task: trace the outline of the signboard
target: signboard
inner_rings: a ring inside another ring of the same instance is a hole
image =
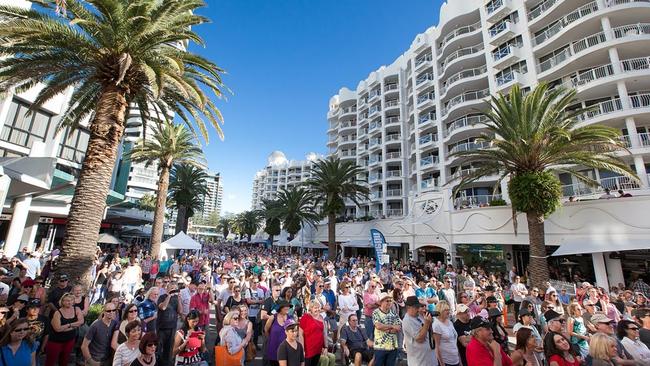
[[[381,266],[389,262],[387,258],[389,256],[383,254],[387,252],[387,245],[384,236],[379,230],[375,229],[370,229],[370,238],[372,245],[375,250],[377,264],[376,271],[378,272]]]
[[[39,223],[42,223],[49,224],[53,223],[53,218],[49,217],[40,217],[39,219]]]
[[[12,214],[1,214],[0,217],[0,221],[11,221],[12,217]]]

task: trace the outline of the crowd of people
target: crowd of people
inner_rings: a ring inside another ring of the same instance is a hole
[[[256,363],[268,366],[396,365],[405,363],[412,366],[457,366],[524,365],[530,366],[621,365],[650,365],[650,287],[640,278],[607,290],[584,281],[573,288],[562,287],[558,290],[548,283],[542,288],[527,285],[526,274],[489,272],[480,267],[456,267],[438,262],[395,262],[378,268],[373,258],[353,257],[331,262],[318,255],[293,253],[282,249],[222,244],[206,245],[200,253],[178,253],[172,258],[156,259],[139,247],[98,250],[89,289],[84,288],[74,274],[51,275],[59,257],[66,254],[57,249],[46,255],[24,250],[12,258],[0,258],[0,366],[55,365],[78,365],[151,366],[155,365],[232,366]]]

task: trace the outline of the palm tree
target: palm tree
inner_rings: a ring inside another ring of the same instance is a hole
[[[187,233],[189,219],[194,215],[194,213],[201,210],[203,206],[203,197],[208,194],[206,178],[208,177],[207,173],[202,169],[194,165],[186,164],[178,164],[173,167],[170,174],[169,197],[173,199],[176,204],[177,216],[175,231],[177,233],[182,231]]]
[[[261,222],[262,216],[259,211],[252,210],[250,211],[245,211],[237,215],[235,219],[235,227],[237,228],[237,232],[241,235],[246,235],[250,243],[252,237],[261,227]]]
[[[152,194],[148,193],[142,196],[138,201],[137,207],[141,210],[147,211],[151,211],[151,212],[155,211],[156,206],[156,202],[157,198]]]
[[[587,109],[573,107],[577,104],[575,90],[551,89],[545,84],[540,84],[527,95],[516,84],[507,96],[501,94],[492,97],[489,111],[483,113],[487,120],[484,124],[488,132],[479,138],[490,143],[490,148],[456,153],[451,155],[463,159],[464,164],[473,164],[478,168],[462,178],[454,191],[454,195],[468,184],[484,176],[499,175],[499,181],[495,186],[509,176],[508,189],[513,211],[513,221],[516,230],[516,211],[526,213],[530,245],[530,262],[529,271],[533,285],[543,287],[544,282],[550,278],[545,245],[544,220],[560,206],[562,192],[557,173],[567,173],[588,184],[599,185],[595,181],[579,173],[573,166],[579,166],[607,170],[629,176],[636,177],[628,165],[613,153],[626,149],[618,129],[602,125],[581,125],[579,118]]]
[[[335,260],[336,256],[336,216],[344,211],[345,207],[345,199],[349,199],[359,206],[358,200],[367,199],[369,193],[369,189],[361,184],[365,181],[357,179],[357,175],[362,173],[362,169],[355,164],[349,161],[342,161],[336,157],[330,157],[324,160],[321,160],[315,163],[311,170],[311,176],[305,183],[314,197],[314,206],[322,205],[323,214],[328,217],[328,253],[330,260]]]
[[[305,223],[312,226],[316,225],[320,219],[320,215],[316,212],[314,204],[314,198],[311,192],[304,188],[300,187],[291,187],[289,190],[283,189],[278,192],[277,199],[279,206],[277,210],[277,215],[282,221],[282,225],[289,234],[289,240],[293,240],[296,234],[298,233]]]
[[[2,25],[0,29],[0,93],[12,92],[21,93],[38,84],[43,85],[30,109],[36,110],[66,90],[74,88],[69,105],[61,116],[59,128],[80,126],[81,122],[89,119],[90,135],[85,157],[72,200],[63,245],[66,254],[57,265],[57,273],[76,273],[86,286],[90,281],[89,275],[118,148],[124,132],[127,109],[131,106],[138,109],[145,124],[154,115],[160,121],[174,115],[207,137],[206,119],[221,136],[221,114],[208,93],[221,97],[223,85],[221,78],[222,70],[212,62],[187,50],[190,42],[205,44],[194,30],[196,26],[208,22],[207,18],[197,14],[197,9],[205,5],[202,0],[66,0],[65,12],[54,11],[61,0],[32,0],[38,7],[25,9],[9,5],[0,6]]]
[[[269,235],[269,239],[272,245],[274,236],[281,235],[281,222],[278,216],[278,210],[280,205],[277,200],[269,200],[263,199],[262,202],[263,207],[258,213],[264,218],[265,222],[264,231]]]
[[[232,228],[232,223],[231,219],[227,218],[223,217],[225,218],[220,218],[217,225],[217,230],[219,230],[223,233],[224,240],[226,240]]]
[[[170,121],[165,121],[154,128],[153,137],[140,139],[134,148],[128,152],[126,156],[135,162],[144,163],[148,166],[157,163],[159,176],[151,241],[151,251],[153,256],[158,257],[163,236],[166,202],[170,176],[170,172],[174,164],[187,164],[199,167],[205,165],[201,148],[195,144],[195,136],[183,125],[176,125]]]

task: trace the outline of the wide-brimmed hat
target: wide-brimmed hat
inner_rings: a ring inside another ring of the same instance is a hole
[[[418,298],[415,296],[409,296],[405,301],[405,306],[417,307],[421,307],[424,306],[423,304],[419,302]]]
[[[612,323],[615,321],[606,315],[601,313],[595,313],[597,314],[593,314],[590,320],[593,325],[596,325],[600,323]]]
[[[378,304],[387,299],[391,297],[390,294],[386,293],[387,292],[383,292],[381,293],[380,293],[376,302]]]

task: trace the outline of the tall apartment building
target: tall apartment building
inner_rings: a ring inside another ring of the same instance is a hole
[[[269,156],[267,160],[267,166],[263,169],[257,172],[253,181],[252,198],[251,209],[262,209],[262,200],[271,200],[275,199],[277,192],[283,188],[287,189],[307,180],[311,175],[310,169],[312,168],[314,161],[318,160],[320,156],[314,153],[307,154],[305,160],[288,160],[283,152],[279,151],[274,151]]]
[[[582,124],[602,123],[620,129],[632,154],[624,158],[642,179],[640,185],[607,171],[578,168],[585,174],[601,182],[602,187],[630,190],[648,187],[650,160],[650,2],[641,0],[470,0],[446,2],[441,8],[439,24],[418,35],[408,50],[391,64],[374,71],[353,90],[342,88],[329,102],[328,152],[368,168],[365,174],[371,193],[370,199],[357,208],[350,201],[345,215],[384,217],[398,217],[407,213],[408,197],[453,186],[461,177],[476,168],[457,158],[448,158],[453,152],[485,148],[476,138],[485,131],[479,112],[485,108],[490,95],[507,92],[515,83],[528,90],[540,82],[576,89],[580,106],[594,108],[580,117]],[[492,192],[497,176],[483,178],[462,191],[454,204],[460,206],[487,205],[494,197]],[[588,189],[567,175],[560,174],[565,195],[582,195]],[[502,185],[503,198],[507,199],[506,185]]]
[[[209,172],[207,180],[206,179],[208,194],[204,198],[204,202],[202,214],[202,219],[207,219],[215,211],[219,217],[221,213],[222,198],[223,194],[223,186],[221,178],[220,173]]]

